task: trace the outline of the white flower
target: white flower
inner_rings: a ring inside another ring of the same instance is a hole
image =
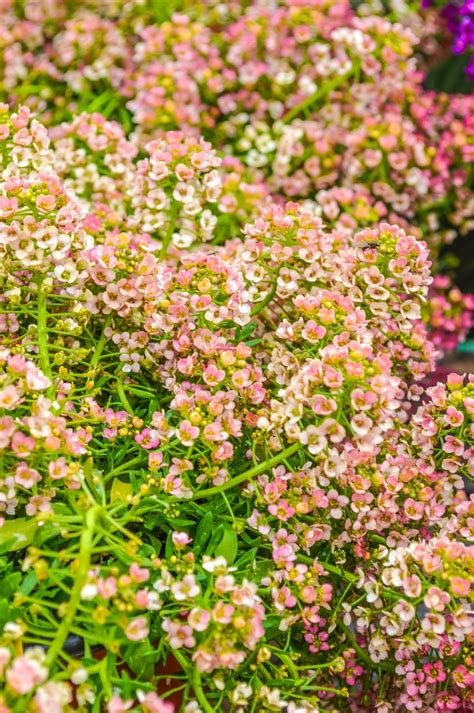
[[[90,583],[83,586],[81,590],[80,595],[81,599],[88,601],[93,599],[97,596],[98,592],[97,585]]]
[[[82,684],[86,681],[88,677],[88,673],[86,669],[82,668],[77,668],[71,675],[70,679],[73,684],[78,685]]]
[[[21,637],[24,632],[24,628],[21,622],[14,622],[10,621],[5,624],[3,631],[3,633],[8,635],[12,639],[17,639]]]
[[[233,691],[231,692],[230,697],[231,702],[235,705],[246,705],[249,699],[252,695],[253,691],[252,687],[246,683],[239,683]]]
[[[187,703],[184,709],[184,713],[202,713],[202,709],[201,709],[196,701],[189,701],[191,702]]]
[[[227,571],[227,562],[224,556],[220,556],[214,559],[204,556],[203,568],[207,571],[213,573],[217,570],[222,570]]]
[[[191,574],[186,574],[182,580],[172,584],[171,589],[171,593],[177,601],[183,601],[197,596],[200,592],[200,588],[196,581],[195,577]]]

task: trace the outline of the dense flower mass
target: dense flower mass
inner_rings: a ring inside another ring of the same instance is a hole
[[[266,0],[182,2],[178,10],[138,0],[88,0],[78,6],[53,0],[0,2],[0,280],[0,713],[67,713],[72,710],[113,713],[321,712],[384,713],[470,711],[474,710],[474,498],[466,486],[474,477],[474,376],[451,373],[443,383],[432,376],[438,359],[455,348],[473,326],[474,296],[463,294],[441,267],[450,264],[444,254],[457,233],[467,236],[474,224],[472,96],[449,97],[425,90],[417,43],[425,60],[437,47],[411,5],[403,23],[351,8],[347,0]]]

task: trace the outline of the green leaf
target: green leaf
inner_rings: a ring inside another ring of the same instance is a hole
[[[303,685],[308,682],[304,679],[296,679],[298,680],[290,679],[273,679],[268,683],[272,687],[284,687],[288,688],[293,687],[297,687]]]
[[[118,478],[114,478],[113,482],[112,482],[110,498],[111,502],[120,501],[125,501],[129,495],[133,495],[133,488],[131,483],[122,481]]]
[[[245,342],[247,346],[252,347],[257,345],[261,343],[262,341],[262,339],[253,339]]]
[[[58,502],[52,504],[52,508],[54,513],[60,515],[71,516],[69,515],[73,514],[73,510],[65,503]]]
[[[151,556],[158,556],[160,553],[162,549],[162,540],[157,537],[153,535],[149,535],[150,545],[154,548],[154,552]]]
[[[181,518],[177,518],[175,519],[171,519],[169,520],[169,524],[174,527],[187,527],[191,526],[195,524],[195,521],[193,520]]]
[[[172,532],[171,530],[168,534],[166,542],[165,551],[165,555],[166,559],[168,559],[173,555],[174,551],[174,544],[172,538]]]
[[[259,549],[255,547],[248,550],[240,557],[236,563],[236,566],[240,569],[243,565],[254,561],[257,553]],[[272,563],[270,558],[269,562]]]
[[[34,536],[34,540],[35,544],[41,545],[45,542],[50,538],[58,534],[61,528],[59,528],[57,524],[53,523],[47,523],[39,527],[38,527]]]
[[[127,665],[135,674],[137,678],[142,678],[144,681],[149,680],[153,677],[155,662],[154,664],[155,653],[152,649],[149,642],[147,641],[140,644],[132,646],[127,649],[126,656]]]
[[[36,520],[29,518],[17,518],[13,520],[6,520],[0,528],[0,554],[16,551],[24,548],[31,544],[38,526]]]
[[[221,556],[225,557],[226,561],[230,566],[234,562],[237,554],[238,544],[238,539],[235,530],[230,527],[225,527],[224,533],[220,542],[217,546],[214,553],[215,557]]]
[[[193,549],[196,554],[200,552],[207,543],[212,533],[213,523],[214,518],[212,512],[208,511],[202,518],[198,524],[194,538],[194,545]]]
[[[124,699],[132,698],[132,694],[133,694],[135,690],[132,682],[130,678],[126,672],[122,670],[121,675],[120,686],[122,693]]]
[[[9,603],[7,599],[0,599],[0,631],[8,620],[9,622],[10,613],[11,609]]]
[[[246,341],[254,331],[257,326],[257,322],[250,322],[250,323],[241,328],[236,335],[236,339],[240,341]]]
[[[139,549],[139,552],[142,557],[144,557],[151,559],[157,556],[157,551],[155,547],[151,545],[146,543],[142,543]]]
[[[224,524],[219,524],[212,534],[212,536],[206,548],[206,554],[212,556],[214,553],[215,549],[221,540],[223,536],[224,530]]]
[[[4,598],[10,598],[18,589],[22,576],[20,572],[15,572],[4,578],[0,583],[0,596]]]
[[[32,569],[24,579],[20,587],[19,586],[19,591],[23,594],[27,596],[32,592],[36,585],[38,581],[37,577],[34,571]]]

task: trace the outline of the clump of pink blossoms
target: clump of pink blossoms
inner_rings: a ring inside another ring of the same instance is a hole
[[[165,20],[146,4],[89,2],[78,10],[47,3],[2,4],[9,34],[16,14],[22,12],[9,93],[16,94],[15,70],[27,77],[39,58],[38,79],[57,91],[30,100],[47,114],[50,133],[23,107],[12,113],[0,105],[0,459],[0,713],[65,713],[76,710],[201,713],[286,710],[290,713],[348,710],[384,713],[470,711],[474,704],[474,500],[465,485],[474,478],[474,377],[455,375],[424,389],[440,348],[439,328],[464,333],[468,300],[432,271],[438,245],[469,225],[471,129],[468,99],[447,101],[422,90],[410,31],[380,18],[356,19],[347,2],[230,3],[227,8],[211,0]],[[104,105],[75,108],[82,93],[105,86]]]

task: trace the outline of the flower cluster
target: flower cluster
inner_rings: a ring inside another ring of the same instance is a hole
[[[465,232],[471,229],[472,215],[469,208],[469,180],[472,110],[472,99],[468,98],[454,102],[451,111],[445,112],[449,102],[446,97],[425,94],[412,108],[413,116],[403,116],[398,103],[367,113],[352,102],[329,107],[308,120],[296,120],[283,128],[272,161],[272,185],[289,195],[296,197],[310,197],[315,193],[320,209],[333,220],[338,219],[341,201],[348,201],[345,192],[350,190],[355,221],[369,223],[375,212],[397,222],[403,220],[413,223],[434,249],[441,243],[453,240],[452,225]],[[451,183],[454,173],[467,190],[460,201],[455,186]],[[441,204],[451,220],[451,228],[444,221],[438,210]],[[452,130],[455,125],[464,136],[459,143]]]
[[[426,320],[429,326],[430,338],[440,352],[454,352],[458,344],[462,342],[474,325],[474,295],[461,293],[459,289],[454,286],[449,276],[445,275],[436,275],[431,286],[428,301],[425,307],[427,313]]]
[[[474,129],[471,97],[436,96],[423,88],[414,49],[418,40],[410,27],[375,16],[357,16],[346,1],[309,0],[181,3],[179,13],[139,0],[88,0],[79,7],[53,0],[4,1],[0,8],[0,91],[16,108],[0,105],[0,645],[0,713],[67,713],[73,710],[150,713],[197,713],[257,711],[383,713],[472,711],[474,706],[474,501],[465,484],[474,478],[474,376],[455,375],[426,387],[439,353],[453,348],[471,327],[473,302],[437,271],[439,247],[472,227]],[[49,128],[31,115],[33,106]]]
[[[445,56],[446,34],[446,24],[434,4],[430,1],[410,0],[363,0],[356,8],[357,13],[362,16],[373,15],[382,15],[394,22],[398,22],[407,27],[415,34],[419,41],[416,51],[424,68],[430,67]]]
[[[245,222],[254,215],[269,193],[262,176],[232,157],[219,158],[208,141],[176,131],[169,131],[153,141],[143,143],[130,140],[119,123],[107,120],[99,113],[83,113],[71,122],[58,125],[51,132],[55,171],[67,187],[73,190],[89,213],[86,226],[90,232],[124,231],[148,236],[158,243],[165,255],[169,247],[188,248],[194,243],[221,242],[231,233],[237,235]]]
[[[184,712],[206,710],[206,702],[244,707],[256,700],[263,711],[286,705],[293,711],[302,695],[310,710],[328,710],[347,696],[353,709],[382,705],[389,679],[394,690],[394,710],[431,706],[440,712],[447,695],[469,710],[473,689],[469,659],[440,658],[439,651],[456,651],[472,638],[470,607],[472,505],[463,491],[463,477],[472,477],[472,385],[457,377],[427,391],[428,401],[416,404],[423,390],[417,383],[432,367],[434,352],[420,315],[431,282],[428,246],[389,222],[358,230],[325,228],[320,217],[295,203],[260,207],[260,217],[246,226],[241,238],[191,252],[176,245],[166,259],[160,259],[160,243],[127,221],[134,213],[126,206],[119,231],[112,222],[98,221],[101,197],[88,195],[73,164],[66,189],[52,170],[16,172],[16,204],[10,204],[2,225],[6,237],[19,219],[32,222],[31,241],[60,227],[68,252],[36,244],[22,259],[10,248],[4,294],[4,373],[1,386],[4,466],[2,538],[11,552],[27,551],[5,563],[12,598],[1,640],[5,660],[2,704],[7,712],[32,699],[35,706],[66,710],[71,701],[120,710],[171,711],[159,668],[173,657],[178,670],[173,697]],[[97,151],[105,141],[128,141],[100,118],[80,117],[76,128]],[[158,171],[156,146],[130,170]],[[80,636],[85,652],[76,659],[66,651],[69,636]],[[173,147],[201,145],[174,134],[167,139]],[[68,141],[67,131],[55,138],[62,158]],[[109,651],[105,659],[90,656],[96,645]],[[52,627],[52,609],[59,611],[60,625]],[[109,173],[118,186],[126,172]],[[232,685],[225,683],[225,670],[233,670]],[[57,268],[71,264],[69,279]],[[12,179],[6,178],[3,189],[8,198]],[[123,666],[134,674],[123,681]]]
[[[4,34],[0,92],[10,103],[25,100],[48,122],[58,155],[55,171],[86,200],[94,203],[92,225],[103,221],[150,234],[153,239],[182,248],[198,242],[221,242],[257,216],[259,206],[271,192],[274,199],[310,199],[316,213],[339,225],[365,227],[382,218],[398,224],[429,243],[434,260],[441,246],[452,242],[456,232],[469,233],[473,223],[472,147],[474,142],[472,97],[435,95],[424,89],[415,51],[420,43],[425,56],[435,53],[426,36],[436,34],[437,10],[430,7],[422,11],[417,3],[362,4],[355,13],[347,0],[267,3],[262,0],[225,5],[205,0],[199,3],[183,3],[179,13],[159,11],[141,2],[82,3],[80,11],[56,2],[4,3],[0,12]],[[196,166],[189,156],[194,152],[213,152],[201,139],[202,135],[226,155],[222,163],[209,155],[205,165]],[[470,4],[466,3],[459,11],[465,33]],[[159,152],[159,170],[153,167]]]

